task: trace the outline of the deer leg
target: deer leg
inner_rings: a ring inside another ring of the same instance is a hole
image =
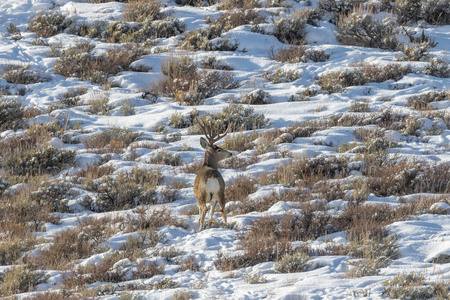
[[[219,196],[219,203],[223,220],[224,223],[227,223],[227,219],[225,209],[225,198],[224,193],[220,193]]]
[[[200,232],[203,228],[205,217],[207,212],[206,205],[202,207],[201,206],[200,219],[199,221],[200,225],[199,230]]]
[[[209,205],[211,206],[210,209],[210,220],[209,218],[208,223],[209,227],[210,227],[213,220],[214,211],[217,204],[217,200],[215,195],[212,195],[210,201],[211,204]]]

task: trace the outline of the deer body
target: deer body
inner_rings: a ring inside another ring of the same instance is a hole
[[[202,137],[200,141],[201,146],[206,150],[205,157],[202,167],[198,171],[194,183],[194,192],[199,208],[199,224],[200,222],[199,232],[203,229],[205,217],[207,212],[207,203],[210,203],[210,217],[209,224],[212,222],[215,206],[219,203],[222,215],[223,221],[227,222],[225,210],[225,183],[223,178],[218,169],[218,162],[233,155],[230,152],[215,145],[214,142],[224,137],[226,133],[222,136],[213,134],[211,128],[209,128],[210,135],[208,136],[208,127],[206,127],[205,123],[201,124],[199,120],[199,122],[205,134],[209,141]]]

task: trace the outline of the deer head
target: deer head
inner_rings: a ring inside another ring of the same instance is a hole
[[[197,122],[202,130],[206,138],[202,137],[200,139],[200,143],[202,147],[206,150],[205,154],[204,165],[209,166],[217,170],[218,162],[222,160],[232,156],[232,153],[214,144],[214,143],[218,141],[227,135],[228,129],[222,134],[217,133],[213,129],[213,124],[211,119],[208,125],[204,118],[197,117]]]

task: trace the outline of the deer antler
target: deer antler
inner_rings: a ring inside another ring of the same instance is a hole
[[[213,130],[213,123],[211,119],[209,123],[210,124],[207,124],[205,118],[197,117],[196,120],[202,130],[208,141],[211,146],[216,142],[218,141],[227,135],[228,131],[228,127],[224,134],[221,134],[215,133]]]

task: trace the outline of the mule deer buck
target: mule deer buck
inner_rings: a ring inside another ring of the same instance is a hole
[[[227,223],[225,208],[225,183],[222,176],[218,170],[218,162],[232,156],[230,152],[213,144],[224,137],[225,137],[228,132],[228,128],[225,133],[221,134],[214,132],[212,121],[207,125],[205,120],[197,117],[197,121],[206,138],[202,137],[200,139],[201,146],[206,150],[203,165],[198,171],[194,183],[194,192],[199,208],[199,232],[203,229],[205,218],[207,211],[207,203],[210,202],[210,219],[208,223],[211,224],[216,204],[219,203],[224,223]]]

